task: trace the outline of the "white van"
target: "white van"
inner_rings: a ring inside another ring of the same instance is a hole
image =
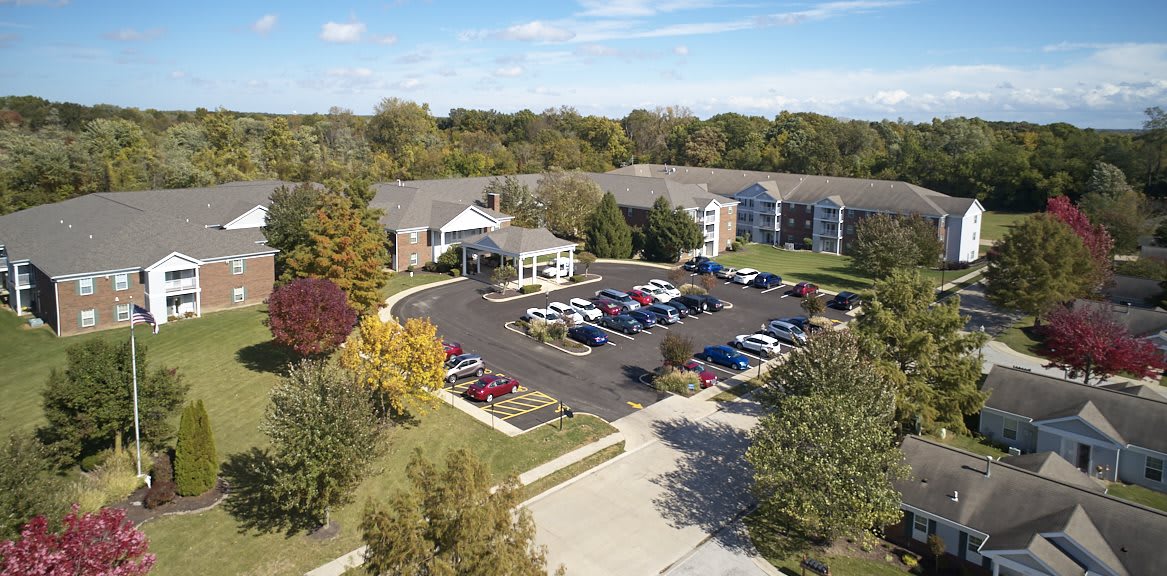
[[[540,275],[549,278],[565,277],[571,275],[572,263],[572,259],[565,257],[559,257],[552,260],[546,267],[541,270]]]

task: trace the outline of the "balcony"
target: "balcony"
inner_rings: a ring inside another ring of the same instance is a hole
[[[164,288],[166,292],[175,292],[195,289],[197,286],[197,278],[193,277],[184,277],[186,278],[170,279],[164,281]]]
[[[841,238],[841,228],[837,225],[820,221],[815,223],[814,230],[814,234],[817,236],[824,236],[838,239]]]
[[[841,210],[833,209],[816,209],[815,214],[816,221],[817,220],[829,222],[841,223],[843,214]]]
[[[16,274],[16,287],[18,288],[27,287],[31,286],[30,282],[31,278],[29,273]]]

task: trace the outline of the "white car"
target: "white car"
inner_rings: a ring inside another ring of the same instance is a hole
[[[535,320],[543,320],[547,322],[562,322],[562,320],[558,313],[547,309],[537,308],[528,308],[523,318],[528,321]]]
[[[738,269],[734,267],[730,266],[726,266],[719,270],[715,274],[716,277],[728,280],[732,280],[735,275],[738,271]]]
[[[670,298],[675,298],[681,295],[680,291],[672,284],[664,280],[653,279],[648,282],[649,285],[662,289]]]
[[[775,338],[766,334],[748,334],[735,336],[734,346],[739,349],[752,351],[766,357],[777,355],[780,351],[780,342]]]
[[[666,303],[672,299],[672,295],[668,294],[665,290],[657,286],[649,284],[650,285],[642,285],[634,286],[633,288],[649,294],[655,298],[657,303]]]
[[[742,268],[737,270],[731,281],[738,284],[748,285],[759,273],[759,271],[751,268]]]
[[[579,314],[589,321],[595,321],[601,318],[604,314],[591,302],[581,298],[573,298],[569,300],[570,306]]]
[[[548,306],[549,310],[553,311],[568,322],[572,326],[584,324],[584,317],[572,307],[561,302],[551,302]]]
[[[564,257],[560,257],[550,261],[546,267],[540,272],[541,276],[552,278],[565,277],[569,276],[572,268],[572,263],[571,259]]]

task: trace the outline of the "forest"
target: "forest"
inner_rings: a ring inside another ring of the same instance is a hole
[[[510,113],[456,108],[436,117],[427,104],[392,98],[382,100],[369,117],[335,106],[326,114],[275,115],[218,110],[165,111],[48,101],[35,96],[0,96],[0,215],[93,192],[207,186],[230,181],[271,179],[321,182],[341,189],[381,181],[534,173],[552,168],[600,172],[631,163],[660,163],[822,175],[901,180],[951,195],[978,198],[988,209],[1026,211],[1044,208],[1048,198],[1064,195],[1076,201],[1083,196],[1098,161],[1120,168],[1130,186],[1154,199],[1167,196],[1163,159],[1167,146],[1167,113],[1158,107],[1148,109],[1142,131],[1085,130],[1065,123],[1044,125],[965,118],[934,119],[931,123],[839,119],[813,113],[783,111],[771,119],[725,112],[702,120],[684,107],[637,108],[621,119],[582,115],[570,107]]]

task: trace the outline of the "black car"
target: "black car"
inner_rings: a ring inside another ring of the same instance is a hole
[[[857,294],[846,291],[842,291],[837,294],[828,304],[833,307],[849,311],[861,305],[861,297]]]
[[[662,303],[659,305],[668,306],[677,310],[679,316],[682,320],[690,315],[690,310],[687,305],[678,302],[673,299],[668,302]]]
[[[686,270],[691,271],[695,271],[700,264],[711,259],[708,257],[702,256],[698,256],[686,262],[682,267]]]
[[[711,311],[721,311],[724,307],[724,303],[719,299],[711,295],[699,295],[705,302],[707,309]]]
[[[610,329],[622,332],[626,334],[634,334],[640,332],[642,329],[641,323],[625,313],[619,315],[602,317],[599,322],[600,325]]]
[[[600,329],[590,325],[573,326],[568,331],[568,336],[573,339],[590,346],[602,346],[608,342],[606,334]]]
[[[678,298],[674,298],[671,302],[679,302],[685,306],[694,314],[706,311],[721,311],[724,307],[723,302],[713,296],[705,295],[692,294],[690,295],[684,295]]]
[[[658,321],[658,317],[652,312],[641,309],[627,313],[628,315],[640,323],[643,329],[649,329],[656,325]]]

